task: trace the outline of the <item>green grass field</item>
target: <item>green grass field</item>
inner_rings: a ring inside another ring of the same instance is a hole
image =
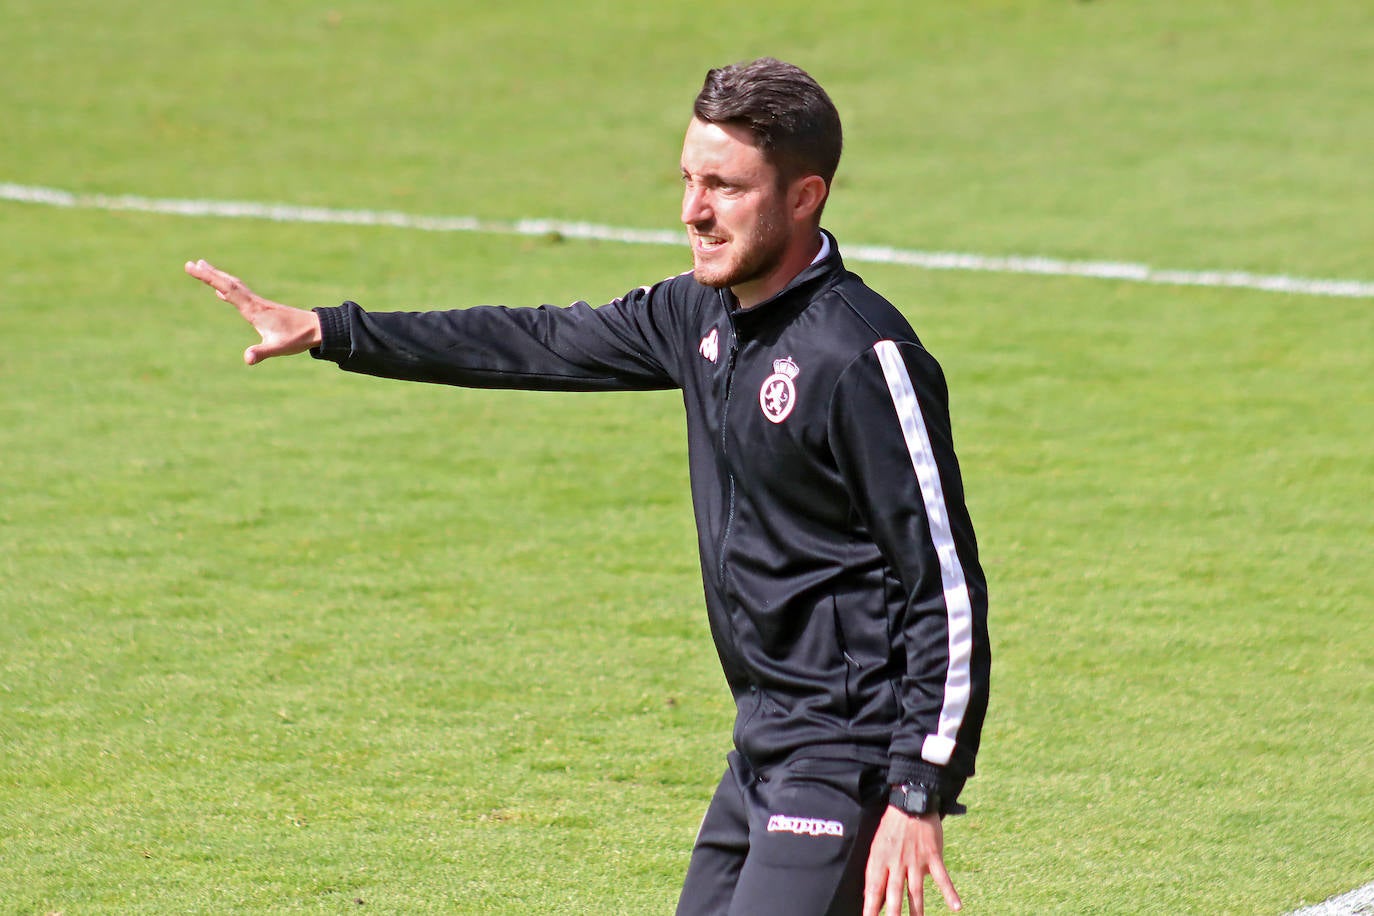
[[[687,494],[681,407],[673,393],[586,396],[467,391],[358,379],[303,357],[246,370],[238,356],[254,335],[180,268],[189,257],[215,260],[272,298],[307,307],[353,298],[374,309],[604,300],[687,267],[685,248],[108,212],[0,202],[0,914],[671,912],[694,833],[727,751],[731,708],[706,630]],[[142,3],[0,0],[0,182],[98,193],[585,221],[658,230],[676,225],[680,134],[706,67],[767,53],[797,61],[828,86],[846,119],[848,147],[826,222],[844,244],[1142,262],[1161,267],[1371,280],[1374,6],[1355,0],[1028,0],[919,5],[863,1],[666,8],[634,3]],[[1374,880],[1373,300],[864,265],[860,272],[904,309],[950,376],[956,434],[993,597],[994,693],[969,815],[948,825],[948,863],[971,914],[1281,914]]]

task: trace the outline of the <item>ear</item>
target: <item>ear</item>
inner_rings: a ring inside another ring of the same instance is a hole
[[[808,175],[794,181],[791,189],[792,217],[799,222],[813,219],[828,196],[828,188],[823,178],[817,175]]]

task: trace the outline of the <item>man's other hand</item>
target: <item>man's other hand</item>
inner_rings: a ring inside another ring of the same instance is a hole
[[[928,873],[940,890],[949,909],[956,912],[963,906],[943,862],[943,830],[940,818],[934,813],[917,817],[909,815],[894,807],[889,807],[883,817],[871,847],[866,872],[863,915],[876,916],[881,909],[888,916],[901,916],[905,895],[915,916],[924,916],[924,880]]]

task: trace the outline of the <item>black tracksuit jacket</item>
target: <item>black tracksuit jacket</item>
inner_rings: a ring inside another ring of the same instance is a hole
[[[685,273],[601,306],[514,308],[493,306],[420,313],[368,313],[352,302],[319,310],[324,342],[312,353],[350,372],[471,387],[565,390],[681,389],[686,409],[691,485],[711,632],[737,708],[734,745],[757,768],[804,756],[840,757],[887,767],[889,782],[941,780],[948,805],[972,770],[987,702],[990,658],[986,622],[986,587],[953,447],[944,374],[897,310],[845,268],[832,238],[829,253],[770,300],[741,312],[731,294],[703,286]]]

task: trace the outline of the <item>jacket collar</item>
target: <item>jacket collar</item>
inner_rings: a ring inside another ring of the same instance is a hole
[[[809,265],[792,279],[784,288],[768,299],[748,309],[740,309],[734,295],[727,290],[720,291],[722,301],[737,331],[760,327],[774,320],[800,311],[810,301],[808,296],[801,295],[802,290],[809,289],[826,279],[844,271],[844,266],[835,237],[826,230],[822,229],[823,245],[828,245],[828,250],[823,257]]]

